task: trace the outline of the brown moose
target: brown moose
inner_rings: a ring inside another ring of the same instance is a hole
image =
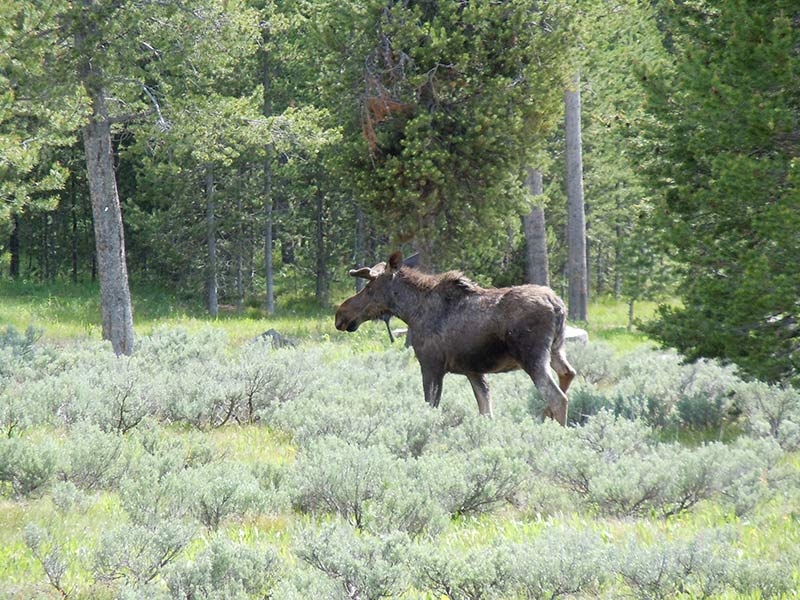
[[[403,264],[402,253],[394,252],[386,263],[349,271],[350,276],[364,278],[370,281],[360,292],[346,300],[336,311],[335,323],[337,330],[354,332],[363,322],[392,315],[406,322],[414,351],[421,367],[425,399],[433,407],[439,406],[443,377],[447,372],[463,374],[470,380],[481,415],[492,415],[492,407],[485,374],[505,372],[521,368],[528,373],[548,404],[545,414],[565,426],[567,417],[567,390],[576,373],[567,360],[564,349],[566,312],[564,302],[548,287],[530,285],[485,290],[456,271],[431,276]],[[549,370],[550,365],[558,375],[560,385],[556,384]]]

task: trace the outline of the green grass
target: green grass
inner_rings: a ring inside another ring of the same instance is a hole
[[[626,302],[605,296],[591,302],[588,311],[589,320],[585,323],[576,323],[575,325],[583,327],[590,333],[590,339],[602,340],[612,345],[618,350],[623,352],[628,351],[644,343],[653,343],[648,337],[634,326],[632,330],[628,330],[628,306]],[[634,304],[634,320],[646,321],[654,317],[659,303],[650,301],[641,301]]]
[[[135,331],[139,335],[147,335],[160,326],[178,327],[194,332],[210,327],[223,328],[231,342],[239,343],[252,338],[269,329],[274,329],[287,336],[301,340],[319,342],[339,341],[367,350],[379,349],[389,343],[384,323],[367,323],[354,334],[343,334],[335,330],[333,323],[334,307],[321,307],[312,300],[290,296],[280,296],[276,314],[268,315],[259,308],[249,306],[241,313],[223,311],[216,320],[207,315],[201,301],[189,301],[175,293],[155,286],[132,286]],[[99,340],[101,336],[101,319],[98,284],[94,283],[77,283],[62,282],[44,283],[0,279],[0,327],[10,325],[22,331],[30,325],[42,330],[46,341],[60,343],[78,340]],[[650,340],[637,329],[627,331],[628,307],[624,302],[605,297],[590,303],[588,323],[574,323],[589,330],[590,338],[609,342],[622,353]],[[652,317],[657,307],[656,302],[637,302],[635,318],[645,320]],[[340,303],[348,293],[342,290],[334,295],[333,300]],[[392,328],[404,327],[402,322],[396,319],[392,321]]]

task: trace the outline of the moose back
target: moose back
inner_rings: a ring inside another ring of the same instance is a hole
[[[524,369],[547,402],[546,415],[565,425],[567,418],[567,390],[576,372],[568,362],[564,351],[566,311],[563,301],[548,287],[531,285],[484,289],[457,272],[429,275],[403,264],[402,253],[394,252],[387,262],[350,271],[349,275],[369,280],[365,288],[341,304],[336,313],[335,322],[337,330],[353,332],[366,321],[395,315],[407,323],[412,346],[421,367],[425,400],[432,406],[438,406],[441,397],[443,377],[447,373],[464,374],[470,382],[481,414],[492,415],[492,407],[485,374]],[[555,382],[549,370],[550,365],[558,375],[559,383]]]

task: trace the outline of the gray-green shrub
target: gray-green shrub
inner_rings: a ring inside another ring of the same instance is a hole
[[[744,413],[748,431],[755,436],[774,438],[786,451],[793,451],[800,448],[800,391],[793,388],[785,388],[777,386],[771,386],[761,382],[751,382],[740,387],[737,391],[737,403]]]
[[[368,503],[380,500],[388,488],[400,478],[402,472],[400,461],[382,446],[363,447],[351,444],[338,438],[327,437],[312,443],[299,457],[292,469],[292,503],[299,509],[313,514],[328,513],[337,514],[357,528],[363,528],[366,524]]]
[[[438,499],[449,514],[462,516],[479,514],[489,512],[501,505],[509,503],[514,504],[522,492],[527,480],[528,469],[524,461],[501,447],[479,448],[468,453],[452,453],[440,455],[428,454],[419,459],[413,472],[417,484],[425,488],[427,495]]]
[[[128,444],[123,436],[116,432],[105,432],[93,423],[84,422],[74,425],[64,444],[60,477],[86,490],[111,488],[116,486],[121,478],[127,473],[132,459]]]
[[[300,532],[295,536],[298,541],[294,548],[295,554],[308,565],[339,584],[337,597],[350,599],[371,600],[399,596],[409,587],[408,564],[409,539],[404,535],[399,533],[376,535],[356,530],[348,525],[332,523]]]
[[[663,600],[676,597],[680,591],[689,591],[696,587],[699,581],[701,589],[710,587],[709,592],[719,591],[716,584],[721,584],[727,577],[727,562],[715,560],[709,548],[694,541],[684,542],[679,540],[671,542],[660,541],[653,545],[644,545],[632,541],[627,548],[619,557],[617,571],[636,597],[644,599]],[[705,585],[702,579],[711,571],[716,576]]]
[[[774,493],[780,486],[783,476],[777,463],[781,454],[778,445],[767,441],[742,440],[730,445],[715,443],[691,449],[680,445],[656,442],[651,429],[639,422],[617,418],[607,412],[601,412],[571,434],[555,431],[556,447],[530,455],[530,463],[537,472],[575,494],[578,500],[603,513],[620,516],[635,516],[653,512],[666,516],[687,510],[702,500],[713,498],[728,504],[738,514],[743,514]],[[552,445],[554,437],[547,438]]]
[[[92,570],[96,580],[105,583],[119,582],[134,589],[150,583],[164,575],[167,567],[179,557],[195,535],[195,529],[180,519],[165,519],[144,524],[121,523],[101,535],[92,557]]]
[[[596,595],[602,584],[610,577],[609,551],[598,534],[585,530],[573,530],[560,527],[546,529],[541,535],[527,542],[509,545],[507,554],[510,586],[520,597],[530,600],[546,600],[574,594]]]
[[[486,600],[507,598],[512,580],[509,554],[508,549],[498,546],[464,548],[456,545],[444,545],[433,541],[415,546],[413,550],[412,574],[416,588],[430,592],[435,597],[445,597],[451,600]]]
[[[167,579],[172,600],[246,600],[269,597],[278,573],[279,563],[276,551],[269,547],[256,547],[232,541],[223,535],[217,535],[208,542],[205,548],[191,559],[187,559],[177,562],[172,568]]]
[[[246,466],[232,461],[224,461],[203,465],[185,472],[191,492],[189,501],[192,514],[209,529],[217,529],[222,521],[231,516],[242,516],[248,511],[265,506],[266,500],[254,476]]]
[[[68,567],[68,563],[64,555],[63,544],[55,539],[51,532],[38,525],[31,523],[24,530],[23,537],[27,547],[44,572],[50,586],[54,588],[63,598],[69,597],[73,590],[64,582]]]
[[[24,437],[0,438],[0,484],[7,484],[15,496],[28,496],[41,492],[53,479],[57,470],[59,453],[56,443],[47,437],[37,440],[28,435]]]

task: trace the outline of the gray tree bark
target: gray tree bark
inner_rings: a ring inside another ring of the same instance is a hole
[[[102,338],[111,341],[115,354],[133,354],[134,346],[133,315],[126,260],[122,215],[114,168],[111,132],[111,120],[106,102],[107,93],[103,84],[105,74],[91,61],[94,51],[89,41],[96,33],[96,25],[89,19],[86,24],[86,32],[75,35],[75,44],[85,58],[78,75],[91,102],[92,110],[88,121],[82,131],[87,169],[87,177],[93,217],[96,250],[92,273],[93,281],[96,273],[100,283],[102,326]],[[88,1],[84,0],[84,6],[89,6]]]
[[[216,250],[216,228],[213,165],[206,165],[205,174],[207,242],[207,258],[208,262],[207,269],[207,299],[209,314],[216,319],[218,315],[217,255]]]
[[[355,214],[356,212],[356,225],[354,249],[354,264],[357,268],[365,265],[365,251],[364,234],[365,220],[363,210],[356,204]],[[355,278],[355,290],[357,294],[365,286],[365,282],[360,276]]]
[[[586,230],[583,193],[580,89],[580,77],[576,76],[571,89],[567,89],[565,93],[566,158],[567,174],[568,222],[567,226],[568,250],[568,318],[572,320],[586,321],[588,317],[588,289],[586,255]]]
[[[272,188],[272,144],[265,144],[264,170],[264,211],[265,215],[264,236],[264,263],[266,286],[265,308],[268,314],[273,314],[275,310],[273,261],[273,210],[274,204]],[[264,42],[262,46],[262,78],[263,104],[262,111],[265,118],[271,118],[271,75],[269,55],[267,48],[268,33],[265,27],[262,33],[262,38]]]
[[[549,286],[549,270],[544,209],[540,206],[532,205],[530,213],[522,217],[524,234],[526,242],[526,278],[528,283]],[[543,186],[542,175],[539,170],[528,167],[525,185],[530,194],[534,196],[543,194]]]
[[[12,216],[12,228],[9,241],[10,260],[9,269],[9,275],[13,278],[18,278],[20,274],[20,253],[19,224],[19,219],[15,212]]]
[[[111,341],[115,354],[133,354],[134,340],[132,306],[129,288],[121,209],[115,177],[111,136],[111,126],[105,100],[105,92],[102,88],[94,89],[87,87],[92,99],[93,113],[83,131],[89,189],[92,206],[96,247],[97,271],[100,283],[103,338]]]
[[[614,291],[613,291],[615,299],[619,299],[621,294],[621,263],[622,241],[623,236],[622,227],[618,222],[615,229],[616,233],[616,237],[614,253]]]
[[[237,215],[238,219],[237,230],[237,250],[236,287],[237,291],[236,308],[237,312],[242,312],[244,308],[244,235],[243,212],[241,189],[237,189]],[[239,176],[239,182],[244,177],[244,173],[240,169]]]
[[[317,191],[316,198],[316,286],[315,295],[318,302],[322,305],[328,304],[328,277],[325,245],[324,224],[324,196],[321,191]]]
[[[77,203],[76,187],[73,175],[70,178],[70,189],[71,205],[70,209],[71,225],[71,279],[73,283],[77,283],[78,279],[78,234]]]

